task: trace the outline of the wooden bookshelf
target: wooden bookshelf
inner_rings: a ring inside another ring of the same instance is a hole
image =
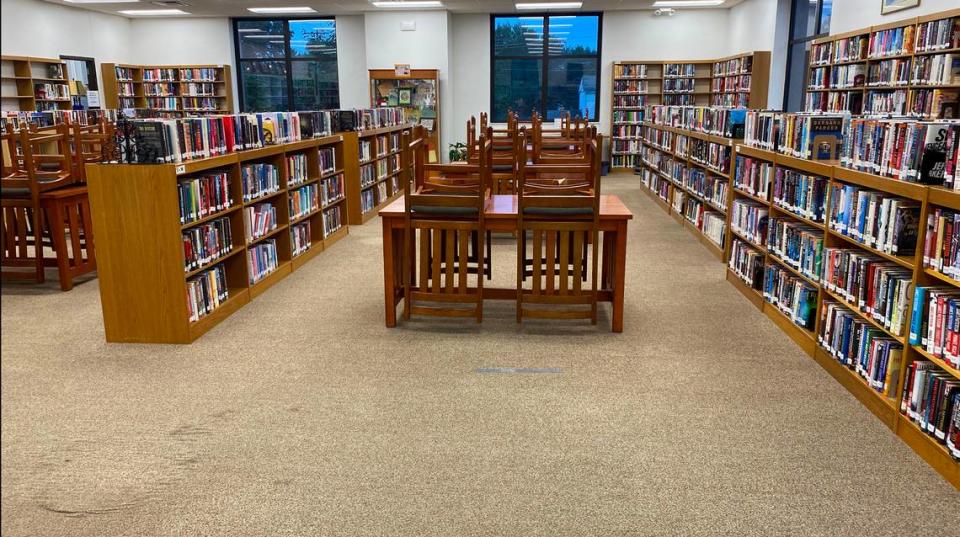
[[[233,112],[231,66],[222,64],[198,65],[145,65],[102,63],[101,68],[103,83],[103,98],[105,108],[137,108],[173,113],[201,114],[205,113],[228,114]],[[172,76],[160,79],[145,77],[145,72],[158,69],[173,69]],[[198,78],[191,75],[194,69],[210,70],[214,76]]]
[[[766,108],[769,79],[770,51],[754,51],[716,59],[650,61],[640,60],[618,61],[613,63],[611,93],[611,133],[610,156],[612,169],[635,169],[639,162],[639,125],[643,120],[643,107],[651,105],[729,106],[737,106],[761,109]]]
[[[960,53],[960,49],[916,50],[917,26],[930,22],[960,18],[960,7],[921,17],[909,18],[829,36],[813,40],[809,51],[804,109],[809,112],[839,112],[848,111],[854,114],[893,115],[907,115],[927,119],[940,118],[939,110],[919,111],[924,107],[919,105],[926,98],[932,98],[932,92],[946,92],[949,101],[956,101],[956,94],[960,92],[960,78],[944,83],[925,83],[913,78],[913,70],[936,55]],[[906,44],[906,51],[892,55],[871,54],[869,48],[870,38],[879,32],[894,29],[905,29],[912,32],[914,41]],[[902,97],[903,109],[883,109],[870,106],[874,96],[881,98]],[[881,71],[904,69],[907,78],[886,79],[879,76]]]
[[[400,169],[400,134],[405,129],[412,128],[411,124],[402,125],[345,133],[345,165],[348,169],[347,194],[348,224],[353,225],[360,225],[375,217],[378,211],[401,195],[403,190],[399,175]],[[362,149],[366,144],[369,148],[369,158],[364,158]]]
[[[294,190],[344,175],[344,135],[339,135],[278,145],[179,164],[134,165],[120,164],[88,164],[87,169],[93,221],[96,226],[100,288],[106,338],[110,342],[165,343],[190,343],[348,233],[344,197],[332,200],[298,218],[291,219],[291,198]],[[206,218],[181,224],[177,184],[179,180],[202,175],[206,172],[227,172],[232,202],[230,207]],[[219,217],[229,218],[234,249],[198,269],[186,271],[182,231]],[[223,264],[230,296],[209,314],[192,323],[188,315],[186,281],[202,271]],[[254,163],[271,163],[280,170],[280,190],[247,202],[242,197],[241,168]],[[278,226],[265,235],[252,239],[245,237],[245,208],[257,203],[271,203],[276,209]],[[249,249],[268,239],[276,239],[278,267],[257,282],[251,282]],[[310,224],[310,247],[294,256],[290,226],[307,220]],[[293,155],[305,155],[307,164],[304,181],[291,186],[287,158]],[[319,150],[334,148],[336,165],[331,169],[321,170]],[[324,216],[339,210],[340,227],[325,233]]]
[[[706,222],[711,218],[716,218],[728,228],[728,216],[733,152],[731,148],[727,172],[723,172],[711,166],[698,161],[679,149],[683,144],[683,138],[700,140],[701,142],[721,145],[730,148],[734,142],[730,139],[680,128],[656,124],[645,121],[640,124],[642,149],[637,156],[637,166],[640,170],[643,191],[649,195],[669,214],[696,237],[704,246],[720,260],[725,259],[725,247],[729,240],[723,232],[719,241],[712,240],[704,230]],[[726,195],[716,201],[704,191],[697,190],[690,179],[691,169],[701,170],[707,178],[726,183]],[[653,140],[658,137],[667,142],[659,144]],[[673,167],[675,175],[666,172]]]
[[[762,293],[748,286],[728,266],[727,278],[750,302],[756,306],[887,426],[899,436],[946,479],[960,489],[960,464],[951,457],[944,446],[920,430],[918,426],[900,412],[900,401],[907,364],[917,360],[929,360],[954,377],[960,379],[960,371],[909,342],[909,315],[903,333],[896,334],[815,279],[801,273],[778,258],[762,245],[749,245],[766,257],[765,265],[775,264],[788,269],[817,291],[817,315],[813,331],[796,324],[776,306],[765,299]],[[824,222],[814,222],[777,204],[770,194],[764,199],[735,187],[736,167],[731,175],[731,207],[734,199],[743,198],[767,205],[770,216],[790,219],[821,231],[824,248],[858,249],[895,263],[912,273],[911,285],[951,285],[960,288],[960,282],[923,267],[923,245],[925,237],[927,214],[938,206],[960,210],[960,193],[940,188],[902,182],[841,167],[832,162],[814,162],[736,143],[734,159],[739,156],[762,160],[772,166],[774,176],[777,168],[788,168],[805,174],[823,177],[834,183],[850,184],[920,203],[920,219],[917,251],[911,256],[894,256],[877,250],[830,229],[829,218],[831,203],[829,187],[826,193]],[[891,338],[904,346],[899,376],[890,388],[890,398],[872,387],[853,370],[842,364],[818,342],[817,336],[821,331],[821,312],[826,301],[839,304]],[[750,243],[737,233],[727,221],[728,246],[735,238]],[[913,308],[911,291],[905,310],[909,314]]]
[[[69,77],[66,63],[61,59],[22,56],[9,56],[5,55],[0,58],[0,99],[3,111],[25,111],[72,110],[72,99],[69,89]]]

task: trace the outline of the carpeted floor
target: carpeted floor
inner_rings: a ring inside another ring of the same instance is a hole
[[[608,305],[598,327],[542,322],[516,326],[512,302],[488,306],[483,324],[419,321],[384,329],[379,221],[349,229],[351,235],[190,346],[107,345],[104,340],[96,279],[61,294],[54,280],[42,288],[9,284],[2,291],[2,530],[4,536],[251,535],[543,535],[556,536],[691,535],[958,535],[960,495],[723,279],[723,266],[640,191],[634,177],[606,178],[605,191],[621,195],[637,215],[630,228],[624,334],[610,334]],[[513,282],[514,250],[505,240],[495,250],[496,278]],[[561,373],[521,374],[476,373],[477,367],[561,367]]]

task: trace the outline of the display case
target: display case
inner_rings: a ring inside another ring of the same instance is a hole
[[[427,134],[428,154],[431,162],[439,161],[442,148],[439,147],[440,134],[439,73],[438,69],[373,69],[369,70],[371,89],[371,107],[399,106],[405,109],[407,121],[425,126]]]

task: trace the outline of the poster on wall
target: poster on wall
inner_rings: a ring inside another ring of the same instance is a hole
[[[881,14],[884,15],[901,11],[907,9],[919,6],[921,0],[881,0]]]

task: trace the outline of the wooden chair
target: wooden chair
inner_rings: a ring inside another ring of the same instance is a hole
[[[102,118],[96,123],[86,126],[75,123],[72,127],[73,136],[72,140],[74,164],[74,170],[79,182],[86,182],[85,164],[103,162],[105,149],[111,145],[115,136],[115,125]]]
[[[10,150],[10,163],[0,181],[0,188],[2,212],[2,233],[0,237],[0,248],[2,252],[0,276],[4,280],[32,280],[37,283],[43,283],[45,262],[43,244],[44,223],[41,197],[49,192],[75,183],[74,167],[70,155],[69,141],[70,135],[68,126],[60,125],[48,133],[39,133],[36,129],[23,126],[17,133],[10,124],[4,138],[4,142]],[[32,268],[32,271],[6,269]]]
[[[483,321],[483,270],[480,264],[485,245],[484,211],[489,191],[489,166],[486,159],[491,147],[484,135],[479,138],[479,163],[475,165],[425,165],[416,170],[424,176],[419,180],[407,176],[424,139],[412,140],[410,131],[402,134],[401,177],[404,187],[405,226],[402,271],[404,286],[404,318],[409,319],[411,314],[435,316],[474,317],[478,323]],[[471,264],[471,244],[475,259]]]
[[[594,325],[597,321],[597,289],[599,254],[599,157],[585,169],[569,170],[570,175],[577,175],[574,180],[540,179],[542,173],[555,174],[557,166],[571,168],[571,165],[526,165],[524,158],[517,176],[518,227],[519,233],[517,263],[517,323],[525,317],[563,319],[590,319]],[[533,279],[530,290],[524,290],[524,283],[529,278]]]

